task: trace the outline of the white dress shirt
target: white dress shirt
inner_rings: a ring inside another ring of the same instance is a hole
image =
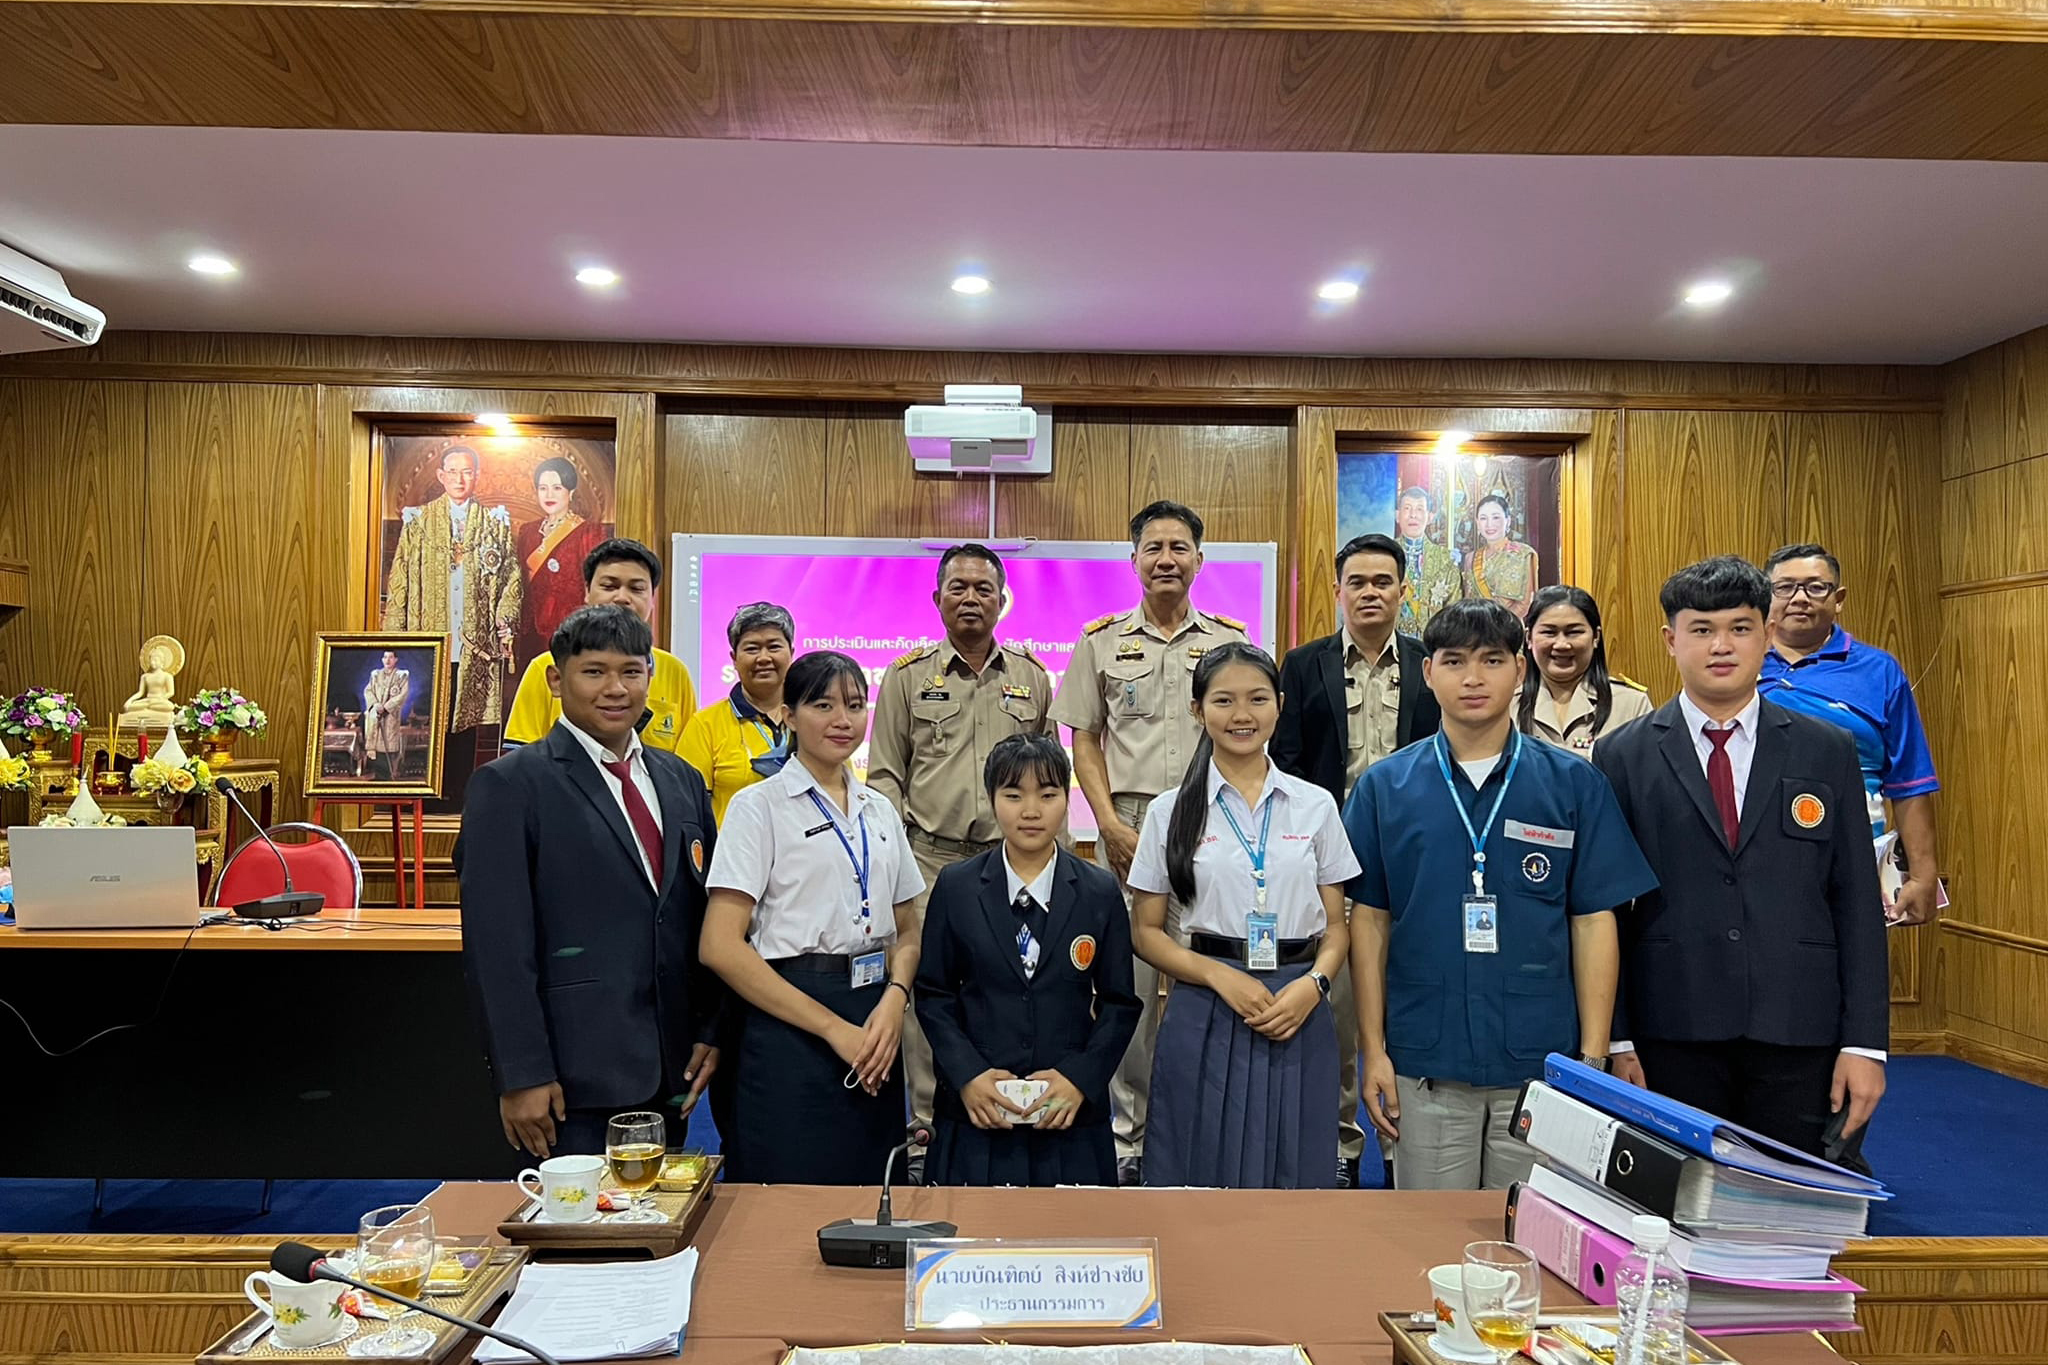
[[[579,744],[591,758],[626,823],[629,833],[634,833],[633,846],[639,851],[642,868],[653,884],[659,887],[662,869],[652,865],[633,827],[620,779],[604,765],[624,759],[632,763],[631,777],[659,828],[665,829],[661,805],[645,759],[642,744],[636,732],[629,737],[625,755],[615,755],[593,737],[565,718],[558,722]]]
[[[1707,773],[1714,747],[1706,732],[1710,729],[1727,729],[1735,732],[1725,744],[1732,774],[1738,821],[1742,815],[1754,757],[1761,698],[1754,693],[1742,711],[1729,722],[1714,722],[1681,690],[1678,702],[1703,770]],[[1845,1046],[1842,1052],[1885,1063],[1888,1055],[1885,1051]],[[1617,1041],[1610,1046],[1613,1053],[1634,1052],[1633,1042]]]
[[[707,886],[738,891],[754,900],[749,938],[757,953],[770,962],[810,953],[851,955],[889,948],[895,937],[894,906],[915,899],[925,886],[898,814],[890,803],[848,772],[849,808],[843,815],[800,759],[792,756],[779,773],[736,792],[721,823]],[[854,861],[862,852],[862,823],[867,830],[870,912],[864,919]]]
[[[1246,840],[1256,849],[1266,809],[1273,810],[1265,860],[1267,912],[1275,917],[1280,940],[1303,940],[1324,933],[1327,918],[1318,888],[1345,884],[1361,871],[1334,800],[1324,788],[1291,776],[1270,764],[1258,809],[1252,810],[1211,762],[1207,781],[1206,826],[1194,853],[1195,899],[1182,915],[1183,930],[1239,939],[1247,938],[1247,916],[1256,906],[1252,861],[1223,811],[1226,802]],[[1178,790],[1169,790],[1153,799],[1147,809],[1127,882],[1134,891],[1171,894],[1166,855],[1167,832]]]
[[[1057,863],[1056,848],[1042,870],[1027,883],[1009,862],[1006,846],[1003,856],[1009,902],[1014,907],[1021,891],[1028,891],[1039,906],[1049,912],[1051,908],[1052,890]],[[1034,939],[1024,964],[1027,976],[1034,976],[1044,947]]]

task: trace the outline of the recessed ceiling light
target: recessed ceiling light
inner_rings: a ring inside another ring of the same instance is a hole
[[[575,278],[579,283],[593,287],[608,287],[617,283],[620,277],[617,272],[607,267],[593,265],[580,268],[576,273]]]
[[[1352,300],[1357,297],[1360,291],[1360,285],[1357,281],[1340,279],[1325,282],[1317,289],[1317,298],[1329,302],[1340,302]]]
[[[1467,430],[1451,429],[1440,433],[1435,446],[1435,453],[1441,456],[1456,456],[1473,438],[1473,433]]]
[[[970,274],[957,276],[951,283],[951,290],[964,295],[978,295],[988,293],[992,287],[990,281],[985,276]]]
[[[1732,284],[1719,280],[1702,280],[1694,283],[1687,288],[1683,298],[1687,305],[1700,308],[1715,307],[1727,301],[1734,292]]]
[[[215,276],[228,276],[238,273],[238,268],[235,263],[223,256],[212,253],[201,253],[193,255],[187,262],[189,269],[196,273]]]

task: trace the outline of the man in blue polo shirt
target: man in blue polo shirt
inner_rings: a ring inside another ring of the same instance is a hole
[[[1432,615],[1423,635],[1424,679],[1442,707],[1441,730],[1365,770],[1348,800],[1343,818],[1363,871],[1347,890],[1353,902],[1351,964],[1359,1018],[1367,1116],[1393,1145],[1395,1184],[1402,1189],[1500,1189],[1526,1177],[1535,1153],[1510,1134],[1518,1087],[1541,1074],[1548,1052],[1575,1053],[1595,1066],[1607,1066],[1619,957],[1614,908],[1658,886],[1602,773],[1570,752],[1523,736],[1511,721],[1524,667],[1522,624],[1496,601],[1468,598]]]
[[[1826,720],[1848,731],[1856,743],[1874,837],[1886,833],[1885,803],[1888,799],[1906,866],[1903,884],[1884,910],[1889,921],[1900,924],[1926,923],[1936,914],[1938,893],[1934,795],[1939,786],[1912,688],[1899,662],[1886,651],[1851,636],[1836,622],[1846,595],[1837,558],[1819,544],[1795,544],[1774,551],[1763,566],[1771,582],[1770,647],[1764,662],[1758,692],[1778,705]]]

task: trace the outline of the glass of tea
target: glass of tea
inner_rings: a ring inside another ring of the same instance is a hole
[[[419,1299],[439,1255],[432,1212],[423,1205],[395,1205],[372,1210],[360,1218],[357,1240],[356,1277],[365,1283],[411,1299]],[[373,1292],[370,1300],[390,1317],[386,1331],[350,1343],[347,1353],[352,1357],[371,1358],[405,1357],[423,1354],[433,1346],[435,1335],[421,1327],[404,1325],[409,1308]]]
[[[623,1222],[663,1222],[667,1219],[652,1205],[651,1192],[660,1177],[666,1156],[666,1131],[664,1118],[656,1112],[634,1112],[613,1116],[607,1125],[606,1154],[613,1182],[631,1195],[634,1207],[612,1220]]]
[[[1467,1324],[1485,1347],[1496,1353],[1497,1361],[1506,1362],[1528,1346],[1540,1310],[1541,1272],[1532,1253],[1513,1243],[1488,1241],[1471,1243],[1465,1248],[1462,1273],[1463,1297]]]

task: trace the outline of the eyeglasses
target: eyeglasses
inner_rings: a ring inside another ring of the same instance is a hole
[[[1838,584],[1824,581],[1809,581],[1805,582],[1779,581],[1771,584],[1772,597],[1785,602],[1802,593],[1811,601],[1822,601],[1833,595],[1838,589]]]

